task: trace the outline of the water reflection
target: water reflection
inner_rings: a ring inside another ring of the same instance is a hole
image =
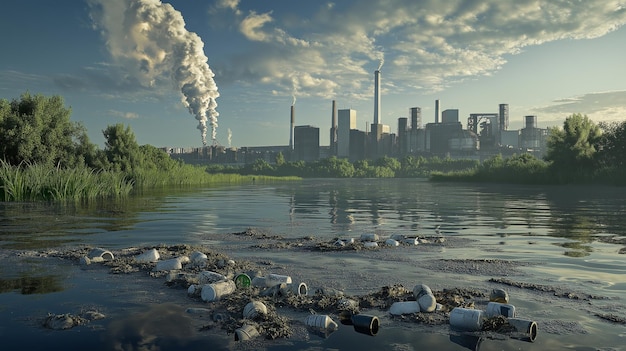
[[[136,350],[206,350],[210,344],[209,350],[230,350],[228,341],[221,338],[202,337],[197,336],[191,320],[182,307],[172,304],[151,305],[147,310],[130,314],[122,319],[115,320],[108,325],[104,338],[105,349],[125,351]]]
[[[160,189],[151,193],[127,198],[92,201],[84,203],[38,202],[0,202],[0,247],[7,249],[41,249],[55,247],[80,242],[84,240],[83,236],[103,232],[114,232],[132,229],[141,221],[140,214],[144,212],[156,212],[163,203],[163,199],[168,193],[168,189]]]
[[[43,294],[62,291],[63,289],[60,276],[54,275],[32,275],[29,273],[22,273],[18,278],[0,278],[0,293],[4,293],[8,292],[17,291],[24,295],[35,294]]]
[[[322,216],[321,208],[328,207],[328,220],[335,231],[348,230],[369,226],[379,227],[392,225],[400,229],[427,233],[440,226],[443,233],[454,234],[470,229],[478,232],[480,228],[497,233],[513,232],[526,235],[547,235],[570,239],[581,244],[594,241],[596,235],[606,233],[626,235],[620,213],[626,212],[626,205],[622,200],[626,194],[626,189],[594,187],[524,186],[493,184],[488,185],[474,184],[445,184],[431,183],[425,180],[401,179],[388,180],[382,179],[338,180],[313,180],[303,185],[294,185],[287,187],[277,187],[277,192],[289,196],[290,219],[294,221]],[[590,252],[586,246],[571,247],[565,254],[583,256]]]
[[[452,342],[472,351],[479,351],[481,345],[483,341],[483,337],[469,334],[450,334],[449,338],[451,342]]]

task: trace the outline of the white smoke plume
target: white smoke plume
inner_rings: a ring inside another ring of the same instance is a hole
[[[295,106],[296,100],[296,96],[294,93],[292,96],[292,106]]]
[[[384,63],[384,55],[381,51],[380,56],[380,60],[379,65],[377,70],[380,71]]]
[[[183,15],[169,4],[156,0],[89,0],[92,7],[92,17],[106,39],[107,47],[113,59],[144,86],[153,86],[162,76],[169,76],[182,94],[182,102],[199,122],[197,128],[201,131],[202,141],[206,146],[207,121],[212,129],[211,139],[215,142],[218,115],[216,99],[219,95],[217,86],[213,79],[214,75],[208,64],[208,59],[203,50],[204,44],[197,34],[186,30]]]
[[[229,149],[231,147],[232,139],[232,132],[230,128],[228,128],[227,131],[227,139]]]

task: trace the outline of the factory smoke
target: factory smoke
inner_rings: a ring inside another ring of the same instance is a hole
[[[384,63],[384,58],[385,57],[381,56],[378,68],[376,69],[379,71],[380,71]]]
[[[227,138],[228,146],[230,149],[232,142],[232,132],[230,128],[228,128],[227,131]]]
[[[151,87],[160,79],[168,76],[182,95],[182,101],[189,111],[198,121],[198,128],[201,133],[203,145],[207,145],[207,122],[212,129],[211,138],[215,144],[218,112],[216,100],[219,96],[217,85],[213,79],[214,75],[208,64],[208,59],[203,50],[204,44],[197,34],[186,30],[184,20],[180,12],[170,5],[157,0],[91,0],[92,17],[106,40],[108,50],[115,61],[127,71],[128,75],[144,86]]]

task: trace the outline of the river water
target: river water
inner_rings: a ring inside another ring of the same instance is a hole
[[[187,340],[182,344],[172,327],[148,344],[103,342],[119,336],[119,319],[109,319],[67,331],[52,331],[41,328],[40,319],[48,313],[67,313],[93,306],[113,312],[121,310],[153,320],[161,305],[156,297],[136,300],[136,292],[150,296],[150,292],[131,284],[116,288],[104,274],[78,267],[76,263],[40,261],[34,253],[57,248],[93,246],[115,250],[158,245],[193,244],[210,245],[238,259],[272,263],[271,268],[306,281],[310,286],[329,285],[352,294],[368,293],[385,285],[401,284],[409,288],[418,283],[427,283],[433,290],[456,287],[481,289],[506,288],[519,314],[539,324],[539,335],[535,343],[494,339],[481,341],[480,350],[626,350],[626,326],[600,317],[611,315],[626,319],[626,279],[624,239],[626,235],[626,189],[596,186],[531,186],[434,183],[419,179],[309,179],[297,182],[263,183],[152,192],[117,201],[80,206],[36,203],[0,203],[0,334],[4,349],[89,349],[93,350],[204,349],[213,342],[216,349],[235,349],[241,346],[219,339],[203,339],[202,333],[179,332]],[[461,340],[440,327],[422,327],[416,332],[410,324],[385,318],[386,311],[371,311],[381,317],[381,332],[374,337],[357,334],[343,328],[325,338],[312,336],[299,341],[263,345],[268,350],[307,349],[416,350],[425,349],[462,350],[478,348],[472,340]],[[251,228],[268,234],[279,242],[305,238],[332,242],[336,238],[358,238],[365,233],[376,233],[383,238],[394,234],[446,238],[451,245],[405,247],[348,252],[307,252],[263,246],[233,235]],[[544,292],[494,284],[489,278],[502,278],[557,289]],[[555,291],[567,291],[583,298],[555,296]],[[512,263],[508,265],[483,265],[492,261]],[[150,324],[138,316],[133,325]]]

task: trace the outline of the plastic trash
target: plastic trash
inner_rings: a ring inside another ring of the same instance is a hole
[[[182,263],[180,259],[178,258],[171,258],[173,259],[161,260],[163,261],[158,261],[155,268],[156,271],[161,271],[178,270],[182,269]]]
[[[306,284],[302,282],[301,283],[297,283],[287,284],[286,283],[284,287],[281,287],[281,293],[284,295],[293,294],[299,296],[306,296],[308,293],[308,288]]]
[[[413,294],[416,300],[425,295],[433,295],[432,291],[429,286],[428,286],[424,284],[417,284],[413,289]]]
[[[538,334],[538,330],[537,323],[533,321],[529,320],[522,319],[516,318],[508,318],[507,320],[510,326],[512,326],[517,332],[521,334],[523,340],[534,342]]]
[[[358,301],[352,299],[346,298],[341,298],[341,299],[337,301],[337,308],[340,310],[348,310],[352,311],[358,309],[359,305]]]
[[[234,340],[237,341],[246,341],[255,338],[259,336],[258,330],[253,326],[248,324],[245,324],[241,327],[236,329],[235,332]]]
[[[471,331],[478,331],[482,329],[485,317],[482,310],[463,308],[459,307],[455,307],[450,314],[450,324],[451,328],[455,329]]]
[[[490,301],[494,302],[505,303],[505,304],[509,302],[509,298],[508,294],[505,290],[500,288],[496,288],[495,290],[494,288],[490,294]]]
[[[208,256],[207,255],[203,253],[198,251],[195,251],[190,254],[189,258],[191,263],[195,266],[205,266],[208,260]]]
[[[199,284],[204,285],[228,279],[227,278],[227,277],[219,273],[211,271],[203,271],[197,274],[197,276]]]
[[[399,241],[402,241],[407,237],[403,234],[394,234],[390,236],[390,240],[391,239],[401,242]]]
[[[365,233],[360,235],[360,241],[365,242],[374,242],[379,240],[379,236],[377,234],[373,233]]]
[[[401,301],[399,302],[394,302],[389,309],[389,313],[393,315],[401,315],[406,314],[417,313],[421,311],[419,303],[416,301]]]
[[[269,274],[265,277],[265,281],[266,287],[270,287],[281,284],[291,284],[292,280],[290,276],[285,275],[271,274],[273,273]]]
[[[155,248],[148,250],[140,254],[135,257],[135,261],[139,263],[151,263],[159,261],[160,255],[159,253]]]
[[[236,285],[236,287],[240,289],[250,287],[251,283],[251,279],[247,274],[243,273],[240,273],[235,276],[234,281]]]
[[[202,286],[202,289],[200,294],[203,301],[210,302],[219,300],[223,296],[233,293],[236,289],[234,281],[230,280],[224,280],[226,281],[215,282],[217,283],[206,284]]]
[[[364,334],[372,336],[377,334],[379,330],[380,323],[379,318],[375,316],[359,314],[354,314],[351,318],[352,323],[355,331]]]
[[[257,317],[258,316],[267,314],[267,309],[266,305],[259,301],[254,301],[247,303],[243,310],[243,316],[246,318],[252,319]]]
[[[419,305],[422,312],[432,312],[436,310],[437,305],[436,298],[431,294],[428,294],[421,296],[418,300]]]
[[[390,246],[399,246],[400,244],[397,240],[393,239],[388,239],[385,241],[385,245]]]
[[[485,311],[487,317],[492,317],[500,315],[509,318],[517,317],[516,316],[515,306],[514,305],[495,302],[489,302]]]
[[[94,259],[99,257],[100,258],[105,261],[109,261],[114,259],[114,255],[109,251],[101,248],[95,248],[91,250],[87,256],[90,259],[94,262],[97,262],[97,258],[95,261]]]
[[[322,315],[314,314],[306,317],[304,322],[308,327],[312,327],[322,329],[331,330],[335,330],[338,328],[338,324],[328,315]]]
[[[410,245],[418,245],[419,243],[419,239],[417,238],[405,238],[403,241],[403,243]]]

